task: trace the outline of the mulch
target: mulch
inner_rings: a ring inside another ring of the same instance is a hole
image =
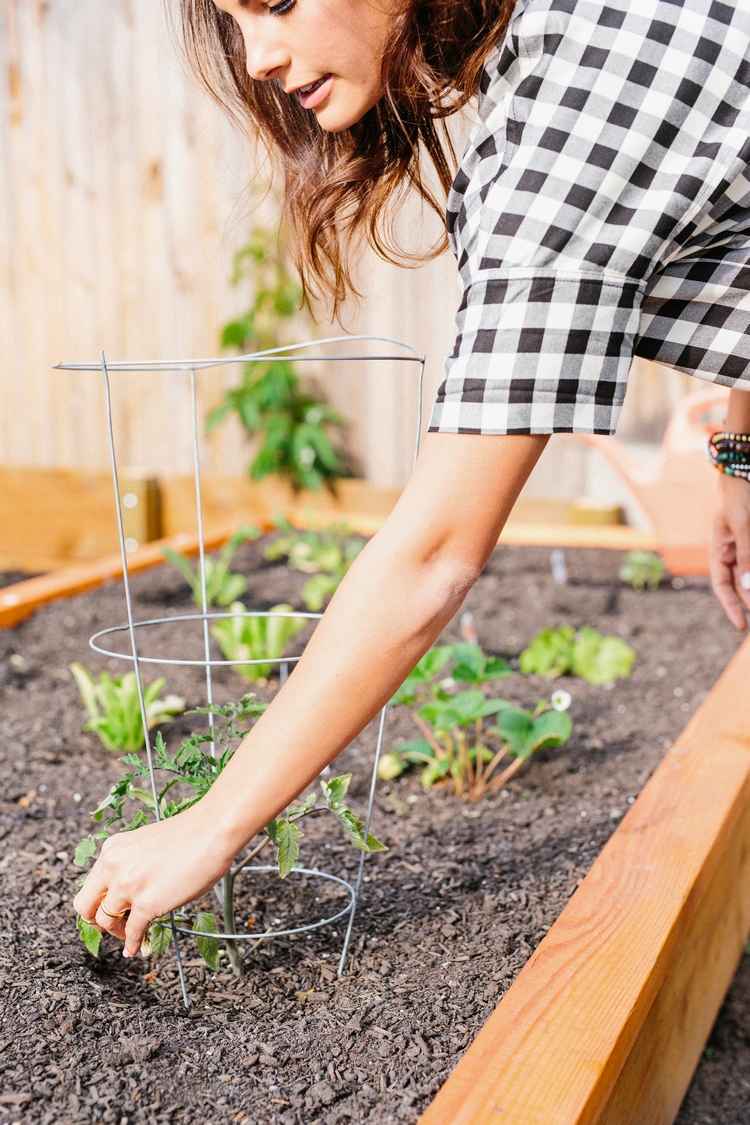
[[[90,652],[89,634],[126,620],[122,584],[115,581],[72,599],[49,604],[0,637],[0,767],[6,781],[0,802],[3,992],[0,1019],[0,1122],[77,1123],[241,1122],[280,1125],[415,1122],[578,885],[625,812],[740,643],[704,580],[668,580],[657,592],[637,593],[618,583],[619,554],[603,551],[566,551],[570,584],[556,587],[550,575],[549,551],[539,548],[498,548],[463,605],[472,611],[484,649],[514,660],[538,629],[549,624],[589,624],[624,637],[639,653],[632,677],[609,690],[566,677],[554,683],[517,674],[496,684],[494,693],[530,707],[557,686],[572,692],[573,737],[564,748],[541,751],[503,792],[472,806],[442,791],[424,792],[412,775],[378,785],[373,829],[390,850],[369,858],[347,974],[336,977],[343,924],[260,944],[249,954],[244,978],[206,969],[188,938],[182,944],[193,1007],[182,1010],[172,954],[155,963],[122,960],[118,944],[106,936],[100,960],[89,957],[77,937],[71,903],[80,873],[71,860],[76,843],[90,828],[89,814],[118,775],[117,762],[83,726],[81,704],[67,665],[74,660],[120,675],[129,665]],[[739,1125],[750,1120],[750,957],[744,957],[677,1118],[679,1125]],[[340,898],[317,882],[256,876],[242,884],[238,915],[271,925],[311,920]],[[262,540],[242,547],[234,565],[251,579],[250,607],[263,609],[286,599],[298,606],[303,576],[261,559]],[[194,611],[188,591],[175,571],[162,567],[133,576],[132,585],[138,618]],[[323,817],[305,831],[302,862],[351,878],[358,857]],[[376,717],[336,762],[335,771],[353,770],[352,806],[364,809],[377,727]],[[183,623],[144,630],[142,652],[162,656],[199,651],[200,636]],[[198,668],[147,666],[146,679],[159,675],[193,707],[205,703],[204,675]],[[238,698],[249,685],[230,669],[215,670],[216,699]],[[385,742],[418,734],[404,708],[388,713]],[[162,729],[171,746],[195,724],[185,717]],[[458,616],[444,631],[443,642],[460,639]]]

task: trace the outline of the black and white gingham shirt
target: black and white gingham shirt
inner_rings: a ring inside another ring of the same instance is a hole
[[[750,0],[518,0],[503,40],[486,59],[479,96],[478,116],[449,195],[446,227],[458,265],[461,295],[454,348],[447,360],[428,426],[430,432],[473,433],[615,432],[633,354],[725,386],[750,386]]]

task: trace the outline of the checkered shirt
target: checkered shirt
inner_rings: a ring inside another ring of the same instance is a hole
[[[615,433],[634,354],[724,386],[750,388],[750,0],[518,0],[503,39],[488,56],[482,74],[476,120],[448,198],[447,229],[460,277],[455,346],[447,358],[428,427],[429,432],[513,434],[572,432]]]

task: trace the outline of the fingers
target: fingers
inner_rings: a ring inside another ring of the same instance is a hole
[[[747,626],[743,601],[741,601],[735,584],[735,574],[739,572],[737,564],[736,547],[732,533],[720,512],[714,523],[710,559],[710,573],[712,588],[728,619],[739,630],[745,630]]]
[[[736,552],[735,587],[738,595],[746,609],[750,610],[750,524],[744,523],[741,528],[736,531]]]
[[[130,903],[114,896],[110,889],[99,904],[94,920],[95,924],[101,929],[108,932],[120,940],[124,941],[125,937],[126,916],[123,912],[130,910]],[[122,915],[114,918],[113,915]]]
[[[125,928],[125,947],[123,951],[123,957],[134,957],[138,952],[150,922],[159,915],[148,911],[140,907],[134,906],[128,916]]]
[[[92,868],[83,886],[73,900],[74,909],[85,920],[95,925],[104,932],[108,932],[120,940],[124,940],[126,917],[115,917],[131,906],[129,896],[117,887],[117,878],[113,871],[110,859],[112,848],[109,840],[107,840],[96,862]]]
[[[90,923],[95,923],[96,915],[99,905],[107,890],[107,880],[102,866],[97,862],[90,872],[83,887],[78,892],[73,901],[73,906],[77,914]]]

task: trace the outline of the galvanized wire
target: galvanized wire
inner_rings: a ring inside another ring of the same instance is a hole
[[[197,371],[229,364],[288,360],[291,353],[325,344],[366,340],[393,344],[411,354],[292,356],[294,362],[335,362],[380,361],[417,363],[419,367],[416,436],[412,467],[416,466],[420,445],[425,358],[409,345],[390,337],[355,335],[311,340],[233,357],[217,357],[199,360],[108,362],[103,351],[99,363],[58,363],[54,369],[99,372],[103,380],[115,507],[127,616],[127,624],[99,630],[89,638],[89,644],[96,652],[118,659],[131,661],[134,669],[156,822],[161,818],[141,668],[142,663],[201,666],[205,669],[209,727],[212,757],[216,755],[215,726],[213,710],[212,666],[280,663],[280,687],[288,678],[288,665],[300,657],[223,660],[211,657],[208,623],[209,619],[231,617],[231,613],[207,613],[207,598],[197,383]],[[189,373],[192,427],[192,453],[201,599],[201,612],[138,621],[134,619],[114,429],[110,374],[115,372],[185,371]],[[257,933],[208,932],[177,925],[173,911],[169,914],[183,1005],[189,1009],[190,1002],[177,934],[237,941],[246,940],[256,941],[305,932],[333,923],[348,914],[349,918],[338,969],[339,977],[344,971],[362,884],[366,852],[361,852],[354,884],[337,876],[315,869],[296,867],[291,872],[308,877],[319,877],[342,886],[349,893],[349,903],[335,914],[303,926]],[[201,620],[204,656],[202,660],[174,659],[142,656],[136,639],[136,629],[159,624],[170,624],[188,620]],[[365,834],[369,836],[388,702],[381,710],[365,820]],[[103,636],[128,630],[131,653],[121,653],[104,648],[96,643]],[[277,611],[279,615],[320,619],[321,613]],[[255,865],[241,869],[247,873],[278,870],[275,866]],[[241,616],[271,616],[271,611],[246,611]]]

